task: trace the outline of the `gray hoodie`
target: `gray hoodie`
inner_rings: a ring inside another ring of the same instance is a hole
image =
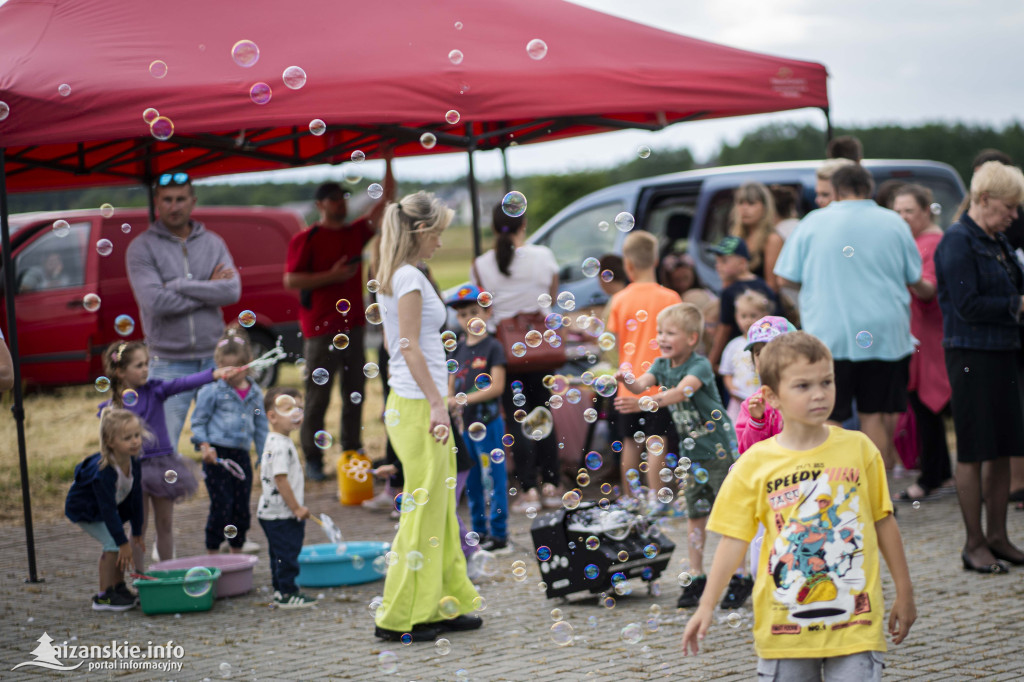
[[[184,240],[175,236],[158,220],[129,244],[126,254],[128,276],[140,313],[142,326],[151,356],[167,360],[192,360],[212,357],[218,340],[225,328],[220,307],[235,303],[240,299],[241,283],[237,272],[232,279],[210,280],[211,275],[218,263],[235,270],[231,255],[221,237],[206,230],[202,223],[193,220],[191,234]]]

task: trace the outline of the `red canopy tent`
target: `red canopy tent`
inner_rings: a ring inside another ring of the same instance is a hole
[[[625,128],[659,129],[675,122],[815,107],[828,112],[827,73],[823,65],[742,51],[647,27],[558,0],[446,0],[442,3],[402,0],[355,3],[320,0],[301,2],[179,0],[172,4],[94,0],[10,0],[0,7],[0,216],[7,309],[16,380],[20,383],[7,214],[7,191],[28,191],[140,182],[148,185],[162,172],[184,170],[197,177],[346,161],[357,148],[373,156],[383,144],[394,145],[396,156],[468,150],[472,191],[472,151]],[[17,420],[31,580],[35,579],[20,390],[16,387],[14,411]],[[150,107],[173,123],[173,137],[158,141],[142,115]],[[259,59],[248,68],[235,62],[232,47],[243,39],[258,45]],[[307,77],[303,88],[287,88],[281,76],[288,66],[301,66]],[[270,101],[256,105],[250,92],[255,84],[270,86]],[[527,46],[534,38],[546,42],[546,54],[528,53]],[[428,151],[419,141],[424,131],[434,133],[438,144]],[[326,122],[325,135],[310,134],[312,119]],[[458,112],[458,123],[446,121],[448,111]]]

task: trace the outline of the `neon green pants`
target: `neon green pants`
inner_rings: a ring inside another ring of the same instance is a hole
[[[387,426],[388,437],[403,467],[404,482],[403,497],[409,495],[423,503],[401,515],[398,531],[391,546],[399,560],[387,569],[382,604],[376,615],[376,624],[384,629],[407,632],[416,624],[435,622],[474,610],[477,591],[467,576],[466,561],[461,548],[456,510],[455,490],[456,462],[451,436],[445,444],[437,443],[430,432],[430,410],[428,401],[404,398],[391,391],[385,409],[399,412],[399,422],[394,426]]]

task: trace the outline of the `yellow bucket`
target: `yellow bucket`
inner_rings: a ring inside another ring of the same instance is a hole
[[[373,497],[373,477],[371,471],[371,463],[368,457],[353,450],[345,450],[338,461],[337,477],[339,489],[339,500],[343,505],[356,506]]]

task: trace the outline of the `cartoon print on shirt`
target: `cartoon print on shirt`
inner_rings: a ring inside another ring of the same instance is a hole
[[[769,502],[775,511],[779,532],[768,558],[768,570],[773,578],[775,602],[788,610],[791,622],[803,624],[818,622],[828,625],[847,621],[854,615],[870,609],[865,591],[866,579],[863,568],[863,523],[859,520],[860,500],[858,495],[859,471],[850,469],[834,470],[818,470],[799,473],[768,483]]]

